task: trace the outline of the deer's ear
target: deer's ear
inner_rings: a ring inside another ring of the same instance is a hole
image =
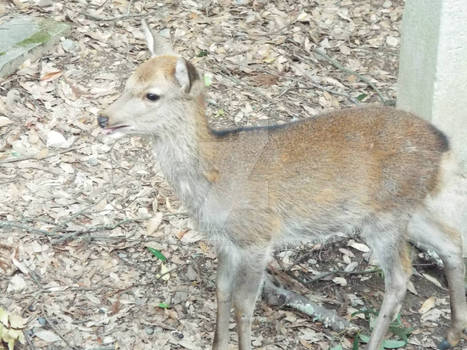
[[[170,42],[170,40],[165,39],[160,35],[153,32],[149,27],[145,20],[143,18],[142,23],[142,27],[146,41],[147,47],[150,52],[152,57],[167,54],[174,54],[174,51]]]
[[[191,87],[193,84],[193,82],[199,78],[198,72],[197,72],[195,67],[184,59],[179,57],[176,63],[175,74],[175,78],[177,82],[181,87],[184,92],[186,93],[190,92]]]

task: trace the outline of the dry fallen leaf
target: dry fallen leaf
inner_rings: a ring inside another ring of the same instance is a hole
[[[412,281],[409,280],[407,284],[407,288],[412,294],[417,295],[418,295],[418,293]]]
[[[336,277],[332,279],[333,282],[341,286],[347,286],[347,280],[345,278],[341,277]]]
[[[9,118],[2,116],[0,116],[0,127],[2,127],[10,124],[13,123]]]
[[[436,301],[436,297],[432,296],[430,297],[424,301],[422,305],[418,311],[421,314],[423,314],[427,312],[432,309],[435,305]]]
[[[52,71],[54,72],[49,72],[40,77],[40,81],[49,81],[54,80],[60,77],[63,73],[62,71]]]
[[[422,273],[422,274],[426,279],[434,284],[438,287],[442,289],[445,289],[438,280],[434,277],[428,274],[424,273]]]
[[[11,327],[17,329],[24,328],[26,324],[27,320],[28,319],[23,318],[17,314],[13,313],[10,313],[9,316],[9,322]]]
[[[147,235],[159,236],[163,234],[164,233],[155,234],[156,231],[162,223],[163,215],[161,212],[157,212],[152,218],[147,221],[147,229],[146,231]]]
[[[62,134],[54,130],[51,130],[47,132],[47,147],[66,148],[70,147],[74,140],[75,139],[71,137],[71,138],[67,140]]]
[[[60,337],[53,332],[48,330],[39,330],[34,333],[36,337],[37,337],[47,342],[48,343],[52,343],[60,340]]]
[[[354,240],[350,240],[347,244],[349,246],[362,252],[366,253],[370,251],[369,247],[366,245],[362,243],[355,242]]]
[[[434,308],[422,314],[421,317],[421,321],[424,322],[439,322],[439,320],[443,312],[440,309]]]

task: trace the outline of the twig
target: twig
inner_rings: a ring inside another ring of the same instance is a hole
[[[381,268],[372,268],[374,269],[370,269],[362,271],[353,271],[333,270],[322,273],[308,281],[307,280],[307,284],[310,284],[320,280],[334,274],[339,275],[355,275],[368,274],[372,273],[381,272]]]
[[[229,72],[219,64],[216,62],[214,62],[218,67],[220,71],[220,74],[226,78],[237,84],[242,85],[249,90],[253,92],[257,95],[261,96],[269,102],[269,103],[276,104],[277,102],[273,100],[273,99],[266,95],[258,89],[257,89],[253,87],[241,80],[235,77]]]
[[[106,5],[109,0],[105,0],[101,3],[103,4],[97,5],[89,5],[89,7],[98,10],[96,9],[100,9]]]
[[[412,242],[413,245],[419,250],[425,253],[430,259],[432,261],[439,267],[444,268],[444,265],[438,254],[435,251],[428,249],[417,242]]]
[[[310,81],[311,86],[301,86],[289,87],[283,91],[282,91],[278,97],[282,96],[289,91],[294,89],[298,90],[302,89],[303,90],[311,90],[315,88],[322,90],[335,95],[344,97],[351,101],[353,103],[357,105],[360,104],[360,101],[349,94],[344,93],[333,90],[325,87],[317,83],[311,82]]]
[[[11,0],[9,1],[19,9],[23,9],[25,5],[19,0]]]
[[[313,82],[313,80],[311,76],[297,64],[294,64],[293,67],[297,70],[305,77],[309,80],[310,80],[309,84],[310,84],[314,87],[332,94],[345,97],[355,104],[360,104],[360,101],[348,94],[336,91],[325,87],[317,83]],[[297,89],[312,89],[309,87],[294,87]],[[280,97],[284,94],[282,93],[281,93]]]
[[[50,237],[57,237],[58,235],[54,233],[44,230],[25,225],[10,221],[0,221],[0,228],[17,228],[30,232],[40,233]]]
[[[362,75],[356,72],[345,67],[334,59],[329,56],[320,50],[315,48],[312,52],[320,56],[326,60],[335,67],[349,74],[354,75],[360,79],[362,81],[368,84],[377,94],[385,106],[388,102],[387,101],[379,90],[369,79]]]
[[[276,306],[282,306],[286,305],[310,316],[315,320],[322,322],[325,326],[337,331],[344,331],[347,333],[352,334],[359,330],[359,327],[350,322],[345,319],[338,316],[335,310],[331,310],[327,309],[322,306],[312,302],[305,297],[293,292],[274,285],[269,278],[266,278],[263,289],[263,296],[268,304]]]
[[[140,14],[130,15],[130,14],[112,17],[105,18],[96,16],[83,11],[83,12],[80,13],[86,17],[86,18],[98,21],[108,22],[121,20],[129,18],[138,18],[145,17],[149,15],[149,13],[145,14]]]
[[[124,219],[112,225],[104,225],[92,227],[84,230],[74,232],[70,234],[61,236],[61,237],[51,242],[54,244],[59,244],[64,242],[70,239],[73,239],[81,235],[88,234],[95,232],[102,231],[111,231],[120,226],[127,223],[138,222],[146,220],[150,218],[151,217],[146,217],[148,218],[130,219]]]
[[[42,309],[43,317],[47,323],[47,324],[55,334],[61,338],[64,343],[68,346],[68,348],[76,350],[81,349],[80,347],[74,346],[70,344],[67,340],[50,321],[46,315],[46,314],[43,308]]]
[[[61,222],[60,225],[64,226],[75,219],[76,218],[86,213],[87,210],[93,207],[98,203],[99,203],[108,196],[107,190],[104,194],[95,200],[94,199],[93,204],[91,204],[82,209],[77,212],[74,213]]]
[[[65,227],[57,225],[58,227],[50,231],[39,229],[13,221],[0,221],[0,228],[16,228],[30,232],[35,233],[39,233],[56,239],[51,242],[53,244],[59,244],[71,239],[73,239],[81,235],[88,234],[101,231],[111,231],[120,226],[127,223],[144,221],[151,217],[146,218],[130,219],[124,219],[112,225],[103,225],[90,227],[90,228],[78,231],[74,231],[71,233],[64,235],[59,235],[58,232],[65,232]],[[99,237],[92,237],[93,239],[97,239]]]
[[[0,161],[0,167],[3,164],[18,162],[28,160],[41,160],[45,159],[50,158],[57,155],[66,153],[81,149],[82,148],[86,147],[84,144],[83,146],[77,147],[73,147],[58,151],[48,155],[42,158],[38,158],[34,156],[23,157],[14,159],[9,159],[2,161]]]
[[[29,349],[32,350],[36,350],[36,348],[29,335],[28,336],[28,332],[27,330],[23,330],[23,334],[25,338]]]
[[[162,278],[164,276],[172,272],[182,269],[185,265],[179,265],[167,271],[162,274],[158,275],[155,279],[145,283],[136,283],[124,288],[120,289],[117,290],[111,293],[108,293],[108,296],[113,297],[114,295],[126,292],[134,288],[139,287],[155,286],[157,282],[159,282]],[[127,264],[125,261],[124,262]],[[77,289],[80,290],[82,289]]]
[[[127,9],[127,15],[129,15],[131,10],[131,8],[133,4],[133,1],[135,0],[129,0],[128,6]]]

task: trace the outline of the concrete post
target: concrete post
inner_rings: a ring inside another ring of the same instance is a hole
[[[460,162],[463,171],[467,174],[467,0],[406,0],[402,25],[402,33],[399,74],[399,86],[397,107],[414,113],[430,121],[443,131],[449,136],[452,148]],[[467,215],[464,213],[463,225],[464,229],[464,256],[467,256]]]
[[[457,155],[463,168],[467,172],[467,0],[406,0],[402,25],[402,35],[399,74],[399,87],[397,107],[401,109],[410,111],[432,122],[449,135],[453,148]]]

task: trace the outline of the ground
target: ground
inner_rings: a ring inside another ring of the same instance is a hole
[[[25,344],[16,343],[16,349],[208,349],[212,341],[215,318],[215,252],[195,229],[154,163],[146,139],[108,140],[96,126],[97,112],[115,99],[135,66],[148,58],[139,24],[144,16],[152,27],[171,35],[175,48],[204,73],[208,92],[208,117],[215,128],[285,122],[313,116],[322,111],[369,103],[394,105],[403,0],[337,0],[293,1],[279,0],[157,1],[100,0],[59,2],[15,0],[0,5],[0,15],[20,13],[68,22],[73,26],[72,33],[47,55],[34,62],[26,61],[16,73],[0,82],[0,283],[0,307],[12,317],[20,315],[18,328],[24,331]],[[349,319],[354,312],[380,307],[384,287],[381,275],[372,265],[365,245],[356,241],[340,241],[330,244],[313,244],[279,251],[269,267],[300,294],[337,310],[338,314]],[[414,249],[414,277],[401,313],[402,329],[413,327],[407,349],[435,348],[448,324],[449,306],[444,282],[439,269],[431,260],[420,260],[422,254]],[[296,310],[272,307],[259,300],[252,329],[255,349],[352,349],[354,335],[334,332]],[[355,315],[353,320],[368,333],[369,323]],[[148,246],[162,253],[166,260],[151,253]],[[232,347],[237,342],[232,321]]]

